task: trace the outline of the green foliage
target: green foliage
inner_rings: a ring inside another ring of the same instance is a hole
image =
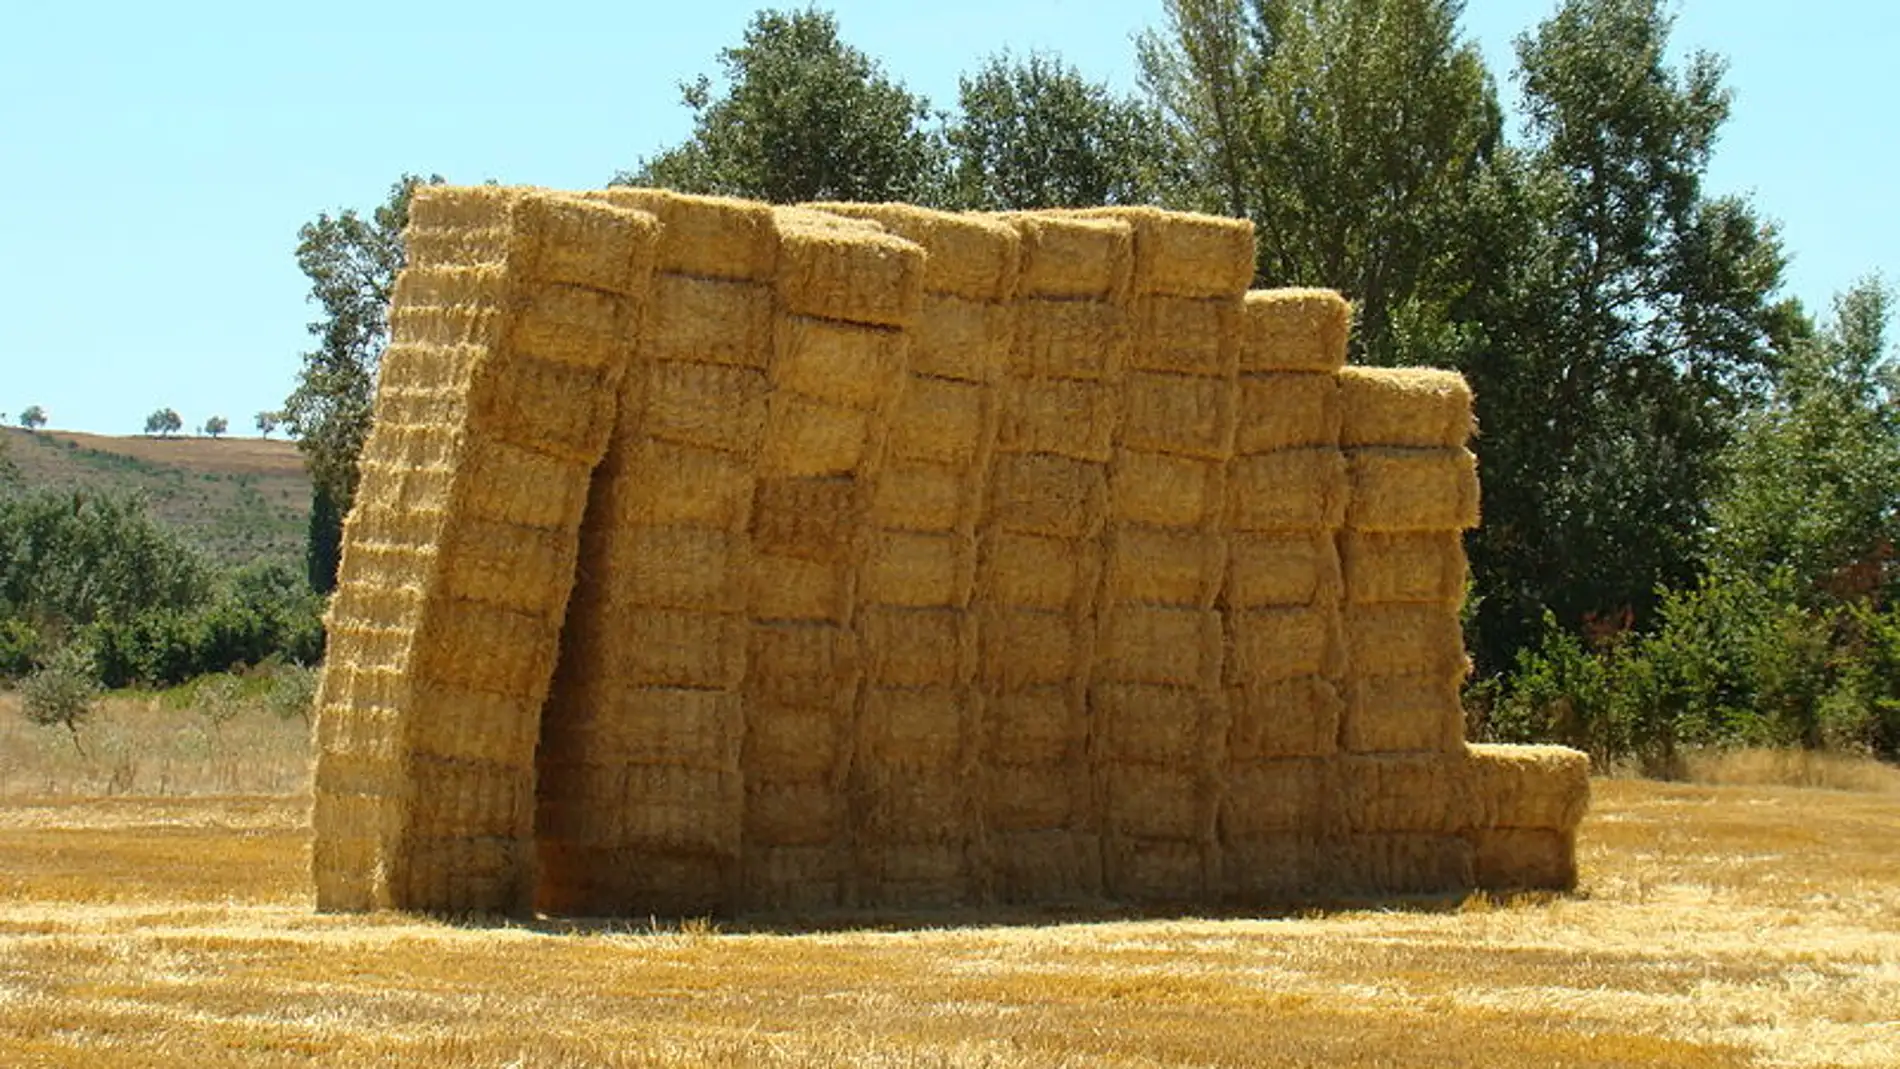
[[[264,697],[265,708],[280,720],[301,719],[308,725],[314,717],[318,685],[318,673],[316,669],[297,664],[278,663],[269,670],[270,685]]]
[[[96,676],[109,687],[177,685],[199,676],[261,664],[274,658],[310,664],[321,658],[323,647],[322,600],[307,590],[288,566],[273,564],[238,572],[218,598],[207,604],[183,610],[149,612],[126,620],[102,622],[87,631]]]
[[[158,409],[148,416],[144,426],[144,433],[148,435],[168,436],[181,430],[183,426],[182,419],[175,409],[167,407]]]
[[[204,601],[210,590],[209,570],[198,556],[148,517],[141,502],[129,498],[82,492],[43,491],[0,498],[0,618],[25,619],[58,631],[98,621],[124,619],[153,610],[186,608]]]
[[[38,629],[27,620],[15,618],[0,618],[0,680],[18,679],[43,666],[45,649]]]
[[[960,79],[960,113],[946,134],[952,152],[951,199],[957,208],[984,210],[1008,210],[1155,203],[1180,183],[1175,152],[1159,110],[1141,100],[1116,97],[1104,84],[1086,81],[1079,71],[1053,56],[1036,54],[1020,60],[1006,54],[990,58],[978,72]]]
[[[221,416],[212,416],[207,419],[203,426],[204,433],[212,438],[216,438],[227,432],[229,428],[228,420]]]
[[[99,696],[98,686],[74,657],[63,656],[23,679],[19,689],[22,713],[34,725],[44,727],[63,727],[68,733],[76,750],[84,754],[78,730],[95,712]]]
[[[927,102],[887,76],[876,62],[841,40],[834,16],[815,10],[785,12],[768,10],[757,12],[738,46],[719,53],[724,85],[716,97],[712,80],[704,76],[682,86],[682,102],[694,113],[694,133],[688,141],[643,162],[635,172],[616,176],[615,183],[663,186],[690,192],[742,196],[780,204],[816,200],[879,201],[934,201],[942,169],[942,144],[930,128]]]
[[[344,516],[329,487],[319,482],[313,487],[312,508],[309,516],[305,558],[307,581],[310,588],[326,595],[335,589],[341,560],[342,524]]]
[[[254,418],[256,428],[262,437],[266,439],[275,431],[283,420],[282,412],[265,410],[257,412]]]
[[[47,422],[47,415],[43,407],[39,405],[31,405],[22,411],[19,416],[19,426],[29,430],[35,430],[45,426]]]

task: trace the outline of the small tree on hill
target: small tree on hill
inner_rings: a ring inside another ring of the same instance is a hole
[[[227,432],[229,425],[227,420],[221,416],[212,416],[206,420],[203,426],[203,433],[215,439]]]
[[[145,423],[145,434],[150,435],[167,436],[181,430],[183,426],[182,419],[174,409],[168,407],[156,410],[149,415]]]
[[[29,430],[35,430],[46,425],[48,416],[42,406],[36,404],[28,407],[19,414],[19,422],[20,426]]]
[[[259,411],[255,417],[255,425],[262,437],[268,439],[281,423],[281,413],[274,411]]]

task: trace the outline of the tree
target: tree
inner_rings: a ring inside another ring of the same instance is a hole
[[[150,435],[167,436],[182,429],[184,423],[175,409],[167,407],[156,410],[149,415],[145,423],[145,434]]]
[[[1005,54],[990,58],[977,73],[960,79],[960,113],[946,133],[952,154],[951,199],[958,208],[985,210],[1017,210],[1158,202],[1179,180],[1174,152],[1159,110],[1141,100],[1116,97],[1105,84],[1089,82],[1059,58],[1035,53],[1021,60]]]
[[[785,12],[766,10],[756,13],[739,46],[719,53],[724,92],[715,98],[713,81],[705,75],[681,86],[682,101],[694,115],[694,132],[688,141],[644,161],[634,172],[617,175],[614,183],[665,186],[688,192],[733,195],[779,203],[819,200],[873,201],[937,199],[943,149],[928,126],[928,102],[887,76],[876,62],[840,40],[834,16],[817,10]]]
[[[35,430],[46,425],[48,416],[41,405],[31,405],[22,411],[19,416],[19,423],[21,427],[30,430]]]
[[[1406,358],[1394,346],[1394,323],[1411,301],[1441,304],[1460,294],[1467,282],[1449,269],[1466,238],[1465,218],[1471,189],[1501,137],[1501,112],[1478,48],[1458,33],[1461,0],[1167,0],[1168,27],[1140,38],[1139,57],[1143,78],[1187,150],[1200,208],[1251,218],[1257,227],[1259,277],[1270,285],[1307,284],[1338,288],[1355,302],[1354,357],[1361,362],[1390,364]]]
[[[95,712],[99,694],[99,686],[85,670],[75,649],[70,646],[50,665],[27,676],[20,684],[21,712],[32,724],[44,727],[62,727],[67,731],[75,751],[83,757],[85,752],[80,740],[79,729]]]
[[[274,411],[261,411],[255,414],[255,425],[261,436],[267,439],[278,427],[282,419],[282,413]]]
[[[441,176],[404,175],[391,187],[385,201],[365,216],[347,208],[334,215],[323,213],[300,229],[296,261],[312,285],[308,299],[320,305],[322,316],[307,326],[319,345],[304,355],[296,387],[286,400],[280,419],[296,438],[316,490],[335,506],[323,513],[339,525],[353,498],[358,479],[358,459],[369,430],[376,377],[388,336],[387,307],[405,257],[402,241],[411,196],[418,185],[441,183]],[[325,533],[326,541],[340,539],[340,530]],[[316,588],[326,590],[333,584],[333,576]]]
[[[203,433],[215,439],[228,431],[228,422],[223,416],[212,416],[206,420],[203,426]]]

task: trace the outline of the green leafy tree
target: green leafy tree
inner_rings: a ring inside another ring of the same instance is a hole
[[[1462,4],[1456,0],[1167,0],[1168,25],[1141,38],[1138,53],[1145,83],[1162,106],[1188,156],[1201,207],[1251,219],[1256,223],[1259,277],[1270,285],[1307,284],[1338,288],[1356,303],[1355,359],[1384,364],[1407,358],[1394,345],[1395,321],[1411,303],[1443,304],[1460,294],[1467,282],[1452,266],[1467,235],[1465,219],[1471,188],[1500,139],[1500,110],[1480,53],[1457,29]]]
[[[189,607],[204,602],[210,591],[210,571],[197,554],[150,518],[138,500],[94,493],[48,491],[0,497],[0,616],[41,622],[59,633],[103,619],[123,619],[151,610]]]
[[[203,426],[203,432],[214,439],[219,437],[228,431],[229,423],[223,416],[212,416],[206,420]]]
[[[946,133],[952,156],[951,195],[956,206],[967,209],[1006,210],[1155,203],[1180,182],[1173,145],[1159,110],[1142,100],[1115,96],[1105,84],[1092,82],[1054,56],[1032,54],[1023,60],[1006,54],[992,57],[974,74],[960,79],[960,112]]]
[[[99,687],[81,663],[79,651],[69,649],[47,666],[29,675],[21,682],[19,690],[22,713],[30,723],[43,727],[58,727],[66,730],[76,752],[85,757],[79,730],[95,713],[99,697]]]
[[[323,315],[307,326],[318,347],[305,353],[295,389],[286,400],[281,416],[288,432],[296,436],[317,493],[326,495],[331,507],[324,513],[337,527],[322,533],[325,541],[339,540],[341,517],[347,512],[358,481],[358,460],[370,426],[376,376],[388,338],[387,308],[405,256],[402,241],[411,196],[418,185],[441,183],[442,178],[405,175],[391,186],[386,200],[364,216],[353,209],[321,214],[300,229],[296,262],[311,284],[309,299],[319,306]],[[318,588],[326,590],[334,584],[334,569]]]
[[[181,430],[184,422],[175,409],[167,407],[156,410],[148,416],[145,425],[145,434],[163,437],[168,436]]]
[[[282,419],[281,413],[274,411],[261,411],[255,414],[254,420],[256,428],[262,437],[268,439],[273,432],[277,429]]]
[[[713,80],[705,75],[681,86],[682,102],[694,113],[694,133],[686,142],[645,161],[633,172],[616,175],[615,183],[672,187],[687,192],[733,195],[780,203],[820,200],[870,201],[938,199],[943,146],[929,124],[927,100],[911,93],[862,52],[842,42],[834,16],[817,10],[757,12],[738,46],[720,52],[723,84],[716,95]]]
[[[36,430],[47,425],[47,416],[43,407],[39,405],[32,405],[23,410],[19,416],[19,426],[29,430]]]

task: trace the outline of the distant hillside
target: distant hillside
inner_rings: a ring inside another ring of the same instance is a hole
[[[7,450],[27,487],[90,488],[143,495],[152,514],[216,560],[232,565],[269,557],[301,561],[312,489],[300,454],[293,442],[252,438],[154,437],[114,437],[62,431],[29,432],[15,428],[0,428]]]

